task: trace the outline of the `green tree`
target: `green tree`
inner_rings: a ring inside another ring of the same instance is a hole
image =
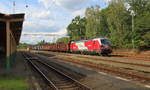
[[[150,0],[127,0],[127,2],[130,6],[129,10],[134,12],[135,14],[134,18],[135,26],[134,24],[135,28],[134,33],[135,33],[134,37],[136,46],[139,48],[142,47],[149,47],[150,45],[150,40],[149,42],[150,38],[149,36],[150,34]]]
[[[57,39],[57,43],[69,43],[70,39],[69,37],[64,37]]]
[[[107,17],[108,27],[110,31],[109,37],[114,45],[117,47],[122,48],[129,47],[132,45],[130,44],[132,36],[130,35],[132,34],[131,29],[131,17],[130,13],[125,6],[124,2],[123,2],[119,0],[114,0],[116,1],[111,2],[109,6],[108,5],[108,10],[107,14],[108,18]]]
[[[20,49],[25,49],[30,46],[30,44],[24,43],[18,43],[20,44],[16,47]]]
[[[98,32],[100,28],[100,15],[99,17],[100,8],[97,4],[96,6],[94,6],[87,8],[85,13],[87,21],[86,28],[86,35],[87,39],[94,38],[98,36],[100,34]]]
[[[108,21],[107,23],[108,14],[107,16],[108,8],[104,8],[106,9],[102,9],[99,13],[100,19],[100,25],[98,26],[99,28],[98,32],[96,33],[98,33],[98,37],[108,37],[110,32],[110,31],[108,27]]]
[[[43,40],[39,42],[35,45],[43,45],[48,43],[44,40]]]
[[[81,18],[80,16],[76,16],[72,21],[71,24],[68,25],[67,30],[68,34],[72,40],[80,40],[85,38],[85,27],[86,21],[85,17]]]

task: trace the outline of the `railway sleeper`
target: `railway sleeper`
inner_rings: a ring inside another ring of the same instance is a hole
[[[72,85],[70,81],[70,85],[66,85],[63,81],[64,85],[60,85],[57,87],[61,90],[91,90],[91,89],[76,83],[75,81],[75,83],[73,82],[72,81],[73,84]],[[32,58],[30,57],[32,56],[28,55],[26,57],[28,56],[28,58]],[[66,81],[69,83],[69,80],[63,80]],[[61,76],[60,78],[58,74],[58,76],[61,80]],[[57,81],[60,82],[62,80]],[[29,62],[31,62],[30,59]],[[32,62],[31,64],[33,64]],[[56,72],[58,72],[57,70]],[[61,74],[63,74],[62,72]],[[54,69],[54,71],[55,71],[55,70]],[[65,74],[65,76],[66,76],[66,75]],[[62,79],[63,79],[63,78],[62,77]],[[53,80],[52,81],[53,83]],[[56,86],[57,86],[57,85],[56,84]]]
[[[75,87],[78,86],[72,83],[56,83],[58,84],[55,83],[56,86],[62,87],[66,86],[64,87]]]
[[[67,89],[69,88],[65,89],[59,89],[62,90],[83,90],[85,89],[81,89],[76,87],[77,88],[71,88]]]
[[[73,84],[69,84],[71,85],[60,85],[57,87],[61,89],[64,88],[62,89],[71,88],[76,88],[77,86]]]
[[[63,81],[52,81],[57,84],[66,83],[73,83],[75,82]]]

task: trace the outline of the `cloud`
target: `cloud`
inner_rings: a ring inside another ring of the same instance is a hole
[[[37,0],[41,3],[43,3],[43,4],[46,8],[50,8],[52,4],[53,5],[56,4],[56,5],[61,7],[69,11],[74,11],[80,9],[86,4],[92,0]]]
[[[58,32],[52,32],[54,33],[48,32],[50,33],[44,32],[22,32],[21,41],[21,43],[25,43],[24,42],[32,44],[37,44],[35,43],[42,41],[40,40],[45,40],[47,42],[52,42],[50,43],[55,42],[56,42],[57,39],[61,37],[66,36],[67,32],[67,30],[65,29],[62,29],[58,30]]]
[[[47,32],[54,31],[58,28],[56,28],[56,24],[54,23],[48,22],[50,21],[42,20],[37,20],[33,21],[28,21],[24,22],[23,28],[24,26],[23,31],[34,32],[38,32],[42,31]]]
[[[77,16],[81,16],[81,17],[85,16],[85,11],[86,9],[84,7],[83,9],[77,10],[71,13],[71,14],[73,17]]]
[[[2,4],[0,4],[0,12],[3,13],[9,14],[11,12],[9,8]]]
[[[54,1],[55,0],[38,0],[39,3],[43,3],[43,4],[46,8],[50,8]]]
[[[52,13],[50,11],[46,10],[38,12],[35,12],[31,14],[31,18],[42,19],[53,19]]]
[[[65,25],[66,26],[68,22],[67,23],[68,19],[67,18],[69,17],[65,16],[63,16],[65,15],[57,11],[51,11],[43,9],[44,10],[38,10],[38,12],[34,7],[34,11],[30,12],[32,13],[28,13],[30,14],[26,16],[26,21],[25,19],[23,31],[26,32],[42,32],[40,31],[45,32],[55,32],[61,29],[62,27],[63,29]],[[35,11],[36,10],[36,13]]]
[[[22,32],[22,35],[27,36],[27,35],[36,36],[54,36],[58,35],[56,36],[65,35],[67,34],[67,30],[66,29],[62,29],[57,32]]]
[[[101,0],[104,2],[108,3],[113,0]]]
[[[72,11],[80,9],[83,7],[83,3],[85,5],[86,4],[90,1],[92,0],[56,0],[56,4],[61,6],[66,9],[70,11]]]

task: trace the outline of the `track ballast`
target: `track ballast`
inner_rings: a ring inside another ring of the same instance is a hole
[[[82,84],[76,80],[70,77],[64,73],[60,71],[46,63],[41,61],[36,57],[34,55],[34,57],[26,53],[23,53],[23,55],[30,65],[32,67],[38,72],[43,79],[45,83],[49,88],[51,90],[91,90],[90,88]]]

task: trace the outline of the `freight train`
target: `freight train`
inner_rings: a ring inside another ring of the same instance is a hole
[[[91,54],[106,55],[110,55],[108,54],[112,53],[112,46],[109,40],[105,38],[94,38],[96,39],[86,40],[74,41],[70,41],[70,42],[66,44],[62,43],[57,43],[48,45],[36,46],[31,46],[30,49],[37,50],[51,51],[64,52],[76,53],[85,54]]]

